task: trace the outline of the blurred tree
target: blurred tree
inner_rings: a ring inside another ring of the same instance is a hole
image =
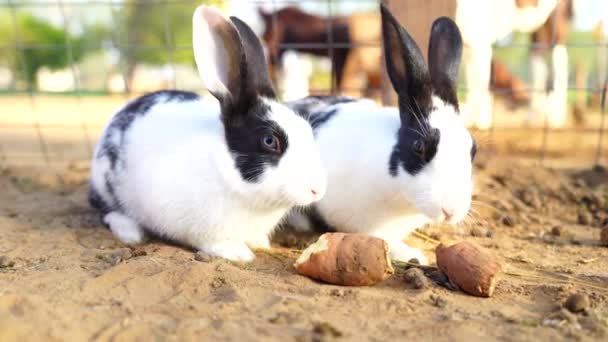
[[[83,39],[67,36],[65,31],[39,18],[27,13],[18,13],[13,21],[10,12],[4,11],[0,13],[0,44],[4,47],[0,52],[0,61],[12,68],[16,79],[24,81],[29,91],[36,87],[36,76],[39,69],[44,66],[54,70],[66,67],[68,63],[68,59],[66,47],[66,38],[72,42],[72,56],[74,61],[78,61],[83,55]]]
[[[169,1],[151,3],[144,0],[128,0],[123,3],[123,9],[117,13],[118,25],[117,38],[124,64],[124,70],[127,78],[130,79],[137,63],[161,64],[172,63],[188,64],[193,62],[193,57],[191,49],[191,18],[194,10],[202,1],[197,1],[173,3]]]

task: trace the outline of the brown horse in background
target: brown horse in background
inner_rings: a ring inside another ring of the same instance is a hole
[[[290,50],[322,57],[330,57],[332,64],[332,89],[340,89],[345,63],[351,47],[351,41],[348,22],[346,18],[339,17],[327,18],[307,13],[297,7],[289,6],[270,14],[261,9],[257,9],[264,23],[263,39],[267,45],[270,62],[273,69],[280,66],[281,58],[285,51]],[[289,44],[297,44],[292,46]]]

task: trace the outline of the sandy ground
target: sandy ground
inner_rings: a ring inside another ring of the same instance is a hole
[[[598,244],[600,222],[607,218],[608,174],[599,172],[579,174],[533,168],[514,162],[491,162],[478,169],[474,219],[456,229],[449,227],[432,227],[424,230],[429,236],[447,243],[465,239],[477,242],[498,256],[508,271],[527,275],[523,277],[503,276],[493,299],[476,298],[435,285],[423,290],[414,289],[399,273],[380,285],[367,288],[347,288],[321,284],[295,274],[292,265],[298,254],[294,249],[310,241],[310,237],[295,237],[288,233],[281,234],[276,241],[289,247],[276,246],[269,252],[260,252],[253,264],[235,264],[221,260],[197,262],[192,251],[158,241],[131,250],[115,241],[86,203],[87,168],[72,168],[56,178],[5,169],[0,177],[0,254],[4,258],[0,272],[0,340],[71,340],[190,339],[217,338],[223,340],[321,340],[326,339],[367,340],[409,339],[420,340],[543,340],[600,339],[608,329],[608,248]],[[559,305],[574,292],[587,294],[592,301],[586,313],[574,314],[559,311]],[[413,238],[410,242],[422,247],[432,259],[434,244]]]
[[[401,269],[387,281],[373,287],[349,288],[322,284],[295,274],[292,264],[302,248],[316,237],[278,233],[271,251],[260,251],[252,264],[235,264],[223,260],[195,261],[193,251],[156,240],[133,249],[118,243],[100,223],[86,201],[88,166],[81,138],[58,134],[64,145],[53,146],[70,162],[50,168],[0,157],[0,341],[81,340],[286,340],[309,341],[334,340],[406,340],[467,341],[477,340],[538,341],[604,340],[608,335],[608,247],[599,246],[599,231],[608,218],[608,171],[591,169],[594,149],[581,147],[573,156],[568,138],[547,157],[551,168],[538,167],[535,149],[520,148],[518,158],[490,157],[482,150],[475,172],[476,192],[471,218],[457,227],[433,226],[422,230],[434,240],[450,243],[465,239],[479,243],[499,258],[505,270],[492,299],[475,298],[435,283],[423,290],[404,280]],[[513,145],[531,134],[527,131],[501,134],[490,146],[497,152],[513,151]],[[590,303],[584,312],[574,314],[560,307],[573,292],[587,295]],[[16,134],[0,136],[5,146],[37,146],[35,135]],[[409,242],[422,248],[433,261],[436,242],[411,236]],[[586,139],[577,139],[595,141],[593,133]]]

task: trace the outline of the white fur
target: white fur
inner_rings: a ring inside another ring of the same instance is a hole
[[[470,158],[472,140],[460,117],[451,106],[434,97],[434,104],[438,109],[430,114],[429,121],[431,126],[440,130],[441,136],[436,157],[417,174],[413,176],[400,167],[396,178],[389,175],[389,159],[396,142],[396,135],[401,124],[397,108],[379,107],[367,100],[341,105],[339,113],[317,132],[317,142],[320,146],[322,162],[327,171],[328,187],[324,198],[315,205],[327,223],[340,231],[370,234],[387,240],[391,248],[392,258],[403,260],[417,258],[424,263],[428,262],[420,251],[403,244],[401,240],[417,228],[427,223],[445,221],[442,208],[455,212],[449,223],[457,223],[466,217],[470,206],[472,189],[472,169]]]
[[[282,91],[282,101],[290,101],[302,98],[309,95],[309,79],[312,72],[312,64],[310,60],[296,52],[288,49],[283,55],[280,82],[280,87]]]
[[[144,238],[144,234],[143,230],[136,221],[129,217],[115,211],[109,213],[105,215],[103,219],[104,223],[108,225],[115,236],[125,243],[130,244],[136,244],[142,242]]]
[[[115,192],[128,216],[113,212],[104,218],[118,238],[127,243],[139,243],[143,235],[138,238],[136,222],[157,234],[196,248],[205,252],[230,259],[248,261],[254,257],[246,246],[269,248],[268,236],[288,209],[294,205],[306,205],[323,196],[325,180],[310,126],[284,106],[268,101],[271,108],[271,116],[287,133],[289,145],[278,166],[267,171],[259,183],[250,183],[243,180],[225,143],[223,127],[219,118],[219,105],[205,100],[184,103],[172,102],[157,104],[145,115],[135,120],[125,136],[127,147],[123,157],[125,161],[113,174],[113,181],[117,186]],[[110,169],[107,158],[94,158],[92,166],[92,184],[106,201],[112,203],[102,177]],[[311,194],[311,188],[318,192],[316,197]]]
[[[246,182],[235,165],[235,157],[227,145],[218,103],[209,100],[181,101],[158,96],[153,106],[143,115],[139,115],[123,134],[110,134],[112,126],[108,126],[102,136],[116,143],[121,142],[122,148],[117,166],[112,170],[108,157],[102,153],[103,139],[99,144],[92,162],[91,185],[106,203],[113,204],[113,197],[107,183],[112,185],[120,210],[108,213],[104,219],[116,237],[127,243],[137,243],[143,239],[143,227],[156,234],[193,247],[211,255],[242,261],[251,261],[254,256],[249,247],[269,248],[268,236],[290,207],[297,205],[308,205],[324,196],[326,179],[310,125],[285,106],[265,98],[260,98],[269,108],[268,117],[280,126],[287,135],[288,145],[276,167],[267,166],[257,182]],[[230,90],[226,86],[227,74],[234,71],[234,66],[224,65],[232,61],[221,59],[204,60],[205,52],[212,56],[214,51],[202,51],[201,48],[221,48],[214,33],[206,33],[199,37],[196,54],[200,70],[210,74],[201,75],[207,85],[230,97]],[[194,14],[195,42],[197,33],[209,28],[200,18],[211,20],[226,20],[215,10],[201,5]],[[216,44],[207,44],[209,39],[214,40]],[[201,69],[201,63],[209,64]]]

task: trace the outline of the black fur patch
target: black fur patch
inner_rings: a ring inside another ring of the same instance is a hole
[[[104,175],[106,189],[112,198],[113,203],[107,203],[92,186],[89,191],[89,201],[92,206],[100,210],[103,215],[115,210],[120,210],[119,203],[114,193],[114,187],[110,179],[110,173],[114,172],[118,163],[121,158],[121,154],[124,135],[135,119],[146,114],[150,108],[162,100],[165,102],[182,102],[199,100],[199,96],[195,93],[189,92],[170,90],[164,90],[147,94],[136,99],[130,102],[120,111],[114,116],[102,139],[101,147],[95,158],[102,158],[107,157],[110,163],[110,170]]]
[[[107,141],[104,141],[102,149],[110,161],[110,163],[111,169],[115,169],[119,156],[118,153],[119,153],[118,146],[115,144],[111,142],[106,140]]]
[[[435,157],[440,137],[439,130],[431,128],[428,119],[431,112],[437,109],[433,107],[432,96],[438,90],[433,88],[433,81],[418,45],[405,29],[398,22],[385,5],[381,4],[382,29],[384,45],[384,52],[387,71],[391,82],[398,95],[398,101],[401,126],[397,133],[397,141],[389,159],[389,173],[393,176],[397,176],[399,164],[410,174],[416,174]],[[453,64],[445,66],[438,64],[445,63],[450,63],[460,52],[452,54],[445,48],[450,46],[444,37],[443,28],[447,27],[449,19],[442,19],[435,27],[436,32],[432,38],[430,57],[435,66],[433,75],[440,85],[445,86],[444,77],[451,81],[453,70]]]
[[[112,119],[111,128],[117,128],[122,131],[124,131],[129,128],[133,121],[139,116],[146,114],[152,106],[159,103],[162,98],[165,103],[170,102],[184,102],[198,100],[200,96],[195,93],[182,91],[170,90],[163,90],[144,95],[130,102]]]
[[[398,166],[401,165],[410,174],[414,175],[419,172],[433,159],[436,154],[438,145],[440,138],[440,130],[427,126],[425,121],[421,121],[422,125],[418,125],[413,127],[406,127],[402,126],[397,133],[397,142],[392,151],[389,161],[389,174],[396,177],[398,173]],[[420,144],[422,147],[422,153],[416,150],[415,144]]]
[[[235,159],[235,166],[239,171],[243,179],[249,182],[257,182],[267,166],[278,166],[280,159],[289,145],[288,138],[286,134],[280,126],[274,121],[268,118],[269,107],[261,101],[258,101],[247,109],[243,108],[239,109],[247,111],[238,117],[242,118],[238,120],[225,121],[224,126],[227,144]],[[274,135],[278,140],[281,147],[279,152],[268,151],[262,144],[262,138],[267,135]]]
[[[477,146],[476,142],[474,138],[472,138],[472,145],[470,155],[471,153],[471,158],[472,162],[474,160],[477,153]]]
[[[111,167],[113,170],[119,157],[123,134],[131,125],[136,118],[146,114],[153,105],[160,103],[161,98],[165,102],[182,102],[198,100],[199,96],[195,93],[189,92],[170,90],[165,90],[151,93],[144,95],[130,102],[120,111],[113,117],[104,137],[102,146],[97,157],[100,158],[106,156],[110,159]],[[114,143],[111,138],[115,133],[120,135],[120,144]]]
[[[286,103],[287,106],[310,123],[314,132],[324,124],[328,122],[338,111],[336,104],[355,102],[357,99],[345,96],[309,96],[304,98]]]
[[[312,227],[314,231],[322,233],[327,232],[336,232],[337,230],[332,226],[328,224],[319,212],[316,206],[312,205],[306,208],[306,213],[310,221]]]
[[[100,211],[102,216],[113,210],[112,209],[111,207],[107,205],[101,196],[92,185],[89,189],[88,195],[88,199],[91,206],[99,210]]]
[[[450,19],[446,17],[442,17],[435,20],[432,26],[428,52],[429,68],[433,87],[437,96],[447,103],[452,105],[458,112],[457,84],[457,80],[461,57],[463,44],[460,32],[456,24]]]
[[[326,123],[338,112],[339,108],[333,106],[330,110],[321,112],[314,113],[309,116],[308,120],[314,132],[324,124]]]

